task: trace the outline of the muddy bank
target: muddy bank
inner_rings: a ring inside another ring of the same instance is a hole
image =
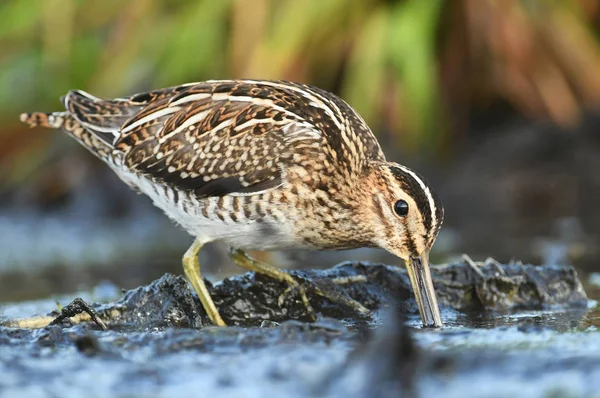
[[[586,306],[587,298],[576,272],[572,267],[539,267],[517,263],[501,265],[491,260],[484,263],[476,263],[466,260],[460,263],[434,267],[432,273],[437,294],[442,310],[475,311],[487,310],[540,309],[554,305],[575,306]],[[350,323],[375,321],[377,311],[397,304],[405,314],[419,314],[407,273],[403,268],[384,265],[348,262],[326,270],[300,270],[291,272],[306,289],[312,306],[319,316],[341,320]],[[223,318],[229,325],[248,326],[259,326],[263,321],[278,322],[293,320],[310,321],[310,315],[307,309],[293,292],[286,292],[287,285],[266,277],[252,273],[246,273],[236,277],[229,278],[214,286],[209,284],[209,289]],[[167,275],[148,286],[132,290],[116,303],[96,308],[114,325],[134,324],[140,326],[188,326],[197,327],[209,323],[205,313],[181,276]],[[318,290],[353,299],[375,312],[375,318],[362,316],[346,306],[336,304],[315,292]],[[146,308],[143,312],[133,311],[134,308]]]
[[[85,313],[39,329],[18,328],[6,318],[0,332],[0,397],[25,396],[102,397],[151,396],[253,396],[277,395],[281,396],[382,397],[395,396],[400,391],[417,395],[445,393],[449,396],[460,396],[480,385],[480,393],[506,391],[527,381],[540,396],[573,384],[581,394],[591,390],[600,373],[600,317],[592,310],[575,271],[569,267],[538,267],[518,264],[502,265],[491,261],[476,264],[467,261],[435,268],[433,273],[446,327],[442,330],[421,329],[405,271],[395,267],[350,262],[327,270],[293,271],[306,288],[319,320],[305,323],[308,314],[294,293],[288,293],[280,306],[279,301],[287,286],[250,272],[209,287],[225,321],[234,326],[226,328],[211,327],[197,300],[180,276],[167,275],[148,285],[127,292],[114,302],[89,304],[107,326],[106,332]],[[359,315],[315,293],[326,288],[359,301],[374,312],[372,316]],[[19,303],[1,310],[11,314],[19,313]],[[21,307],[26,311],[36,312],[35,302]],[[510,378],[512,385],[503,385],[499,376]],[[54,319],[56,312],[43,319]]]
[[[560,266],[543,267],[516,263],[503,265],[492,260],[476,263],[467,258],[459,263],[433,267],[432,276],[442,311],[480,312],[485,311],[533,310],[556,306],[586,306],[587,298],[576,272],[572,267]],[[405,314],[419,314],[406,271],[398,267],[349,261],[327,270],[299,270],[291,272],[306,290],[312,306],[320,317],[340,320],[350,324],[364,323],[368,325],[376,323],[379,310],[398,305]],[[90,305],[110,328],[190,327],[197,328],[211,324],[196,296],[192,293],[183,277],[167,274],[152,283],[127,292],[116,302]],[[226,324],[238,326],[259,326],[264,322],[282,322],[288,320],[311,321],[311,315],[295,291],[289,291],[286,284],[249,272],[223,281],[214,285],[208,283],[208,288]],[[372,316],[366,316],[343,304],[348,298],[357,301],[374,312]]]

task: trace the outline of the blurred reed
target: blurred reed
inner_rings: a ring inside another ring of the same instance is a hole
[[[138,91],[205,79],[240,78],[285,79],[315,84],[340,94],[361,113],[377,134],[384,134],[407,151],[448,151],[465,135],[472,110],[500,103],[528,118],[550,120],[567,127],[577,124],[582,110],[600,103],[600,3],[596,0],[401,0],[129,0],[3,0],[0,4],[0,169],[5,170],[0,181],[17,180],[35,159],[41,158],[52,135],[25,134],[17,119],[21,111],[61,109],[57,99],[71,88],[86,89],[100,96],[121,96]]]

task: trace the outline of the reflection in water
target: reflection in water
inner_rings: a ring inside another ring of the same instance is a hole
[[[501,327],[506,327],[517,326],[518,329],[525,332],[537,329],[550,329],[555,331],[562,332],[577,330],[583,330],[587,328],[586,323],[592,310],[579,308],[571,308],[567,310],[530,312],[501,315],[490,313],[484,313],[460,314],[448,324],[452,327],[462,327],[480,329],[491,329]]]

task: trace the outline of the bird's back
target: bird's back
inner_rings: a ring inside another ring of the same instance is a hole
[[[188,225],[190,212],[197,211],[200,218],[214,219],[215,223],[238,220],[259,219],[269,212],[264,206],[265,198],[252,199],[286,186],[291,178],[301,179],[308,192],[319,190],[326,191],[333,184],[346,187],[370,160],[384,160],[384,155],[376,139],[359,115],[339,97],[314,87],[289,82],[240,80],[236,81],[213,81],[177,86],[110,100],[101,99],[81,91],[71,91],[63,99],[65,112],[24,114],[21,119],[27,123],[66,130],[88,149],[111,165],[124,181],[150,196],[157,206],[189,230],[207,226]]]
[[[287,82],[267,81],[212,81],[183,85],[134,95],[127,98],[107,100],[97,98],[81,91],[71,91],[62,99],[67,112],[48,114],[27,114],[21,118],[30,125],[43,124],[54,128],[63,127],[76,137],[85,146],[105,159],[107,152],[132,171],[183,189],[194,189],[199,196],[222,195],[235,192],[246,193],[263,190],[281,183],[281,165],[317,160],[334,165],[338,171],[352,173],[360,169],[367,159],[383,160],[384,156],[374,136],[360,117],[342,100],[332,94],[314,87]]]

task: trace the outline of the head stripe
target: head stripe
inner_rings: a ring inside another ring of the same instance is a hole
[[[390,168],[393,174],[408,185],[407,193],[415,199],[418,205],[422,204],[428,207],[420,209],[423,215],[427,232],[435,235],[439,226],[440,220],[438,216],[438,209],[436,203],[436,199],[429,188],[425,181],[414,172],[406,167],[399,165],[395,165]],[[414,184],[407,180],[406,176],[409,176],[417,185],[422,194],[423,195],[417,195],[414,191]],[[420,203],[419,196],[424,197],[426,203]]]

